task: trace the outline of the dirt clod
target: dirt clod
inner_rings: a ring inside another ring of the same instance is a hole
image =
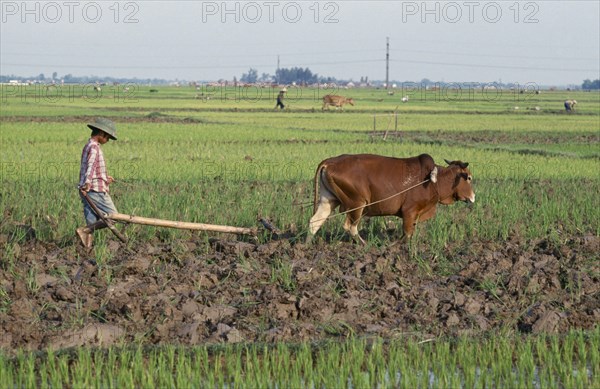
[[[73,248],[39,241],[34,236],[20,240],[12,269],[0,271],[0,347],[7,350],[75,347],[85,345],[101,346],[136,340],[151,344],[188,344],[319,340],[330,337],[374,334],[385,337],[402,336],[407,333],[458,335],[495,332],[502,328],[526,333],[563,332],[573,328],[591,329],[600,319],[600,266],[597,256],[599,241],[594,235],[565,238],[562,246],[547,240],[527,242],[514,237],[500,246],[475,241],[468,252],[446,248],[445,256],[454,260],[443,266],[428,259],[436,257],[424,246],[411,254],[402,244],[367,248],[348,242],[303,244],[284,239],[258,244],[213,238],[208,242],[199,238],[186,242],[164,243],[154,240],[127,247],[117,242],[108,245],[112,258],[110,263],[96,262],[93,252],[81,258]],[[0,245],[17,245],[6,237]]]

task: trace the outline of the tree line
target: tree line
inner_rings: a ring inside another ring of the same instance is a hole
[[[581,87],[585,90],[600,90],[600,79],[592,80],[587,79],[585,80],[584,80]]]
[[[264,72],[260,77],[257,70],[251,67],[248,72],[241,75],[240,81],[245,83],[268,82],[274,82],[280,84],[296,84],[300,85],[307,84],[313,84],[319,82],[325,82],[329,83],[338,81],[332,77],[319,77],[318,73],[313,73],[309,68],[295,67],[290,68],[278,68],[274,76]]]

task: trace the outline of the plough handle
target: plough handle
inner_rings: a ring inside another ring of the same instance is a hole
[[[104,215],[97,207],[93,201],[88,197],[87,192],[80,190],[83,197],[90,206],[94,212],[107,226],[110,230],[121,242],[125,243],[127,242],[127,238],[117,230],[112,221],[108,220]]]

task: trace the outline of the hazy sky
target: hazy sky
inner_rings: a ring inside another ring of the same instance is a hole
[[[390,43],[390,79],[418,81],[424,78],[449,82],[483,82],[496,81],[553,85],[579,84],[585,79],[600,78],[600,1],[319,1],[53,1],[7,1],[1,0],[0,73],[6,75],[34,76],[43,73],[48,77],[57,72],[59,77],[65,74],[191,80],[201,81],[238,78],[252,67],[263,73],[275,74],[279,54],[281,67],[308,67],[319,75],[358,80],[366,75],[371,80],[385,80],[386,36]]]

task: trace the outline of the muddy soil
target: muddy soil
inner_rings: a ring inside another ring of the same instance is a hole
[[[474,242],[465,247],[446,248],[444,260],[429,252],[425,244],[411,252],[401,244],[365,248],[352,242],[320,241],[311,246],[283,239],[261,244],[238,241],[230,237],[206,239],[199,236],[188,241],[164,242],[157,240],[126,245],[111,240],[102,253],[85,254],[76,242],[59,244],[39,241],[31,233],[18,243],[11,241],[11,235],[0,235],[0,247],[3,257],[0,269],[0,348],[10,352],[18,348],[38,350],[48,347],[56,349],[86,345],[109,345],[135,341],[147,344],[182,344],[293,341],[310,341],[344,336],[427,337],[462,334],[566,332],[570,329],[588,329],[600,323],[600,238],[594,235],[563,237],[560,244],[545,240],[527,241],[514,237],[505,242]]]

